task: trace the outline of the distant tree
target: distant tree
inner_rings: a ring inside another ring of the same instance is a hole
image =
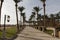
[[[45,24],[46,28],[48,26],[48,22],[49,18],[46,14],[45,17],[45,22],[46,26]]]
[[[41,19],[42,15],[40,14],[38,14],[38,19],[37,17],[38,21],[38,24],[40,27],[41,23]]]
[[[37,14],[37,18],[38,18],[38,12],[43,8],[35,7],[33,8]],[[37,19],[37,20],[38,20],[39,19]]]
[[[59,20],[60,18],[59,14],[56,14],[57,23],[59,24]]]
[[[33,21],[33,17],[35,16],[31,15],[29,21]]]
[[[32,12],[32,14],[29,19],[30,21],[34,21],[35,19],[35,12]]]
[[[43,22],[44,22],[44,16],[45,16],[45,25],[47,23],[48,20],[48,16],[47,15],[43,15],[41,17]],[[44,26],[44,25],[43,25]],[[46,26],[46,25],[45,26]]]
[[[34,26],[35,24],[35,14],[37,13],[33,12],[32,11],[33,18],[32,16],[33,22]]]
[[[54,14],[50,14],[50,17],[51,23],[50,23],[53,28],[55,20]]]
[[[37,22],[37,26],[38,24],[38,12],[43,8],[35,7],[33,8],[36,13],[36,15],[37,17],[36,16]],[[37,28],[38,30],[38,27]]]
[[[36,13],[37,17],[36,20],[37,18],[37,22],[38,20],[38,12],[43,8],[35,7],[33,8]],[[36,23],[38,24],[38,22]]]
[[[26,19],[25,14],[24,12],[22,16],[23,16],[23,24],[26,20],[25,17]]]

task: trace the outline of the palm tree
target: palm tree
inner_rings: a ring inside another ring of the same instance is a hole
[[[31,15],[29,21],[33,21],[33,15]]]
[[[35,25],[35,14],[37,13],[33,12],[32,13],[33,18],[32,16],[33,21],[33,25]]]
[[[41,20],[41,16],[42,18],[41,14],[38,14],[38,19],[37,17],[38,21],[38,25],[40,26],[38,28],[40,31],[41,27],[41,22],[42,24]]]
[[[22,16],[22,13],[25,8],[22,6],[23,7],[18,7],[18,8],[21,13]]]
[[[34,9],[37,14],[37,18],[38,18],[38,12],[43,8],[35,7],[34,8]],[[37,19],[37,20],[38,20],[39,19]]]
[[[23,13],[22,13],[25,8],[22,6],[23,7],[18,7],[18,8],[21,13],[20,13],[22,17]]]
[[[35,12],[32,12],[33,20],[34,22],[35,18]]]
[[[38,14],[38,21],[41,21],[41,14]]]
[[[1,2],[1,8],[4,0],[0,0]]]
[[[42,15],[40,14],[38,16],[39,24],[40,26],[42,21],[41,18],[42,20]]]
[[[18,7],[18,8],[20,12],[20,22],[22,22],[22,18],[24,14],[22,13],[25,8],[22,6],[23,7]]]
[[[51,14],[50,17],[51,22],[50,25],[53,26],[54,26],[54,20],[55,22],[54,15],[55,14]]]
[[[32,22],[33,20],[33,15],[31,15],[29,19],[29,22]],[[29,25],[31,25],[30,23]]]
[[[35,7],[33,8],[36,13],[37,17],[38,18],[38,12],[43,8]],[[37,18],[37,22],[38,20]],[[38,25],[38,21],[37,23]]]
[[[2,5],[4,0],[0,0],[1,4],[0,5],[0,28],[1,26],[1,11]]]
[[[56,14],[56,18],[59,25],[59,21],[60,17],[59,14]]]
[[[41,16],[41,19],[42,19],[42,26],[44,26],[44,15]],[[43,28],[42,28],[43,29]],[[43,30],[42,30],[43,31]]]
[[[22,14],[23,18],[23,24],[24,26],[25,18],[25,13]]]
[[[43,8],[35,7],[34,8],[35,13],[36,11],[37,21],[37,26],[38,24],[38,12]],[[38,30],[38,27],[37,28]]]
[[[46,26],[45,24],[46,28],[48,25],[48,18],[49,20],[48,15],[45,15],[45,22]]]
[[[23,22],[25,22],[25,13],[23,13]]]
[[[41,0],[42,4],[43,2],[44,14],[44,26],[45,28],[45,9],[46,3],[45,5],[46,0]],[[43,29],[42,31],[44,31],[44,28]]]
[[[17,3],[23,0],[14,0],[16,9],[16,15],[17,25],[17,29],[19,32],[18,20],[18,18],[17,7],[18,6]]]
[[[32,12],[32,15],[35,15],[35,12]]]
[[[32,21],[36,20],[35,19],[35,12],[32,12],[32,15],[31,15],[29,20]]]

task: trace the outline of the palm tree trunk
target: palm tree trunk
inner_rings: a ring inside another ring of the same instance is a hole
[[[17,2],[16,4],[16,14],[17,26],[17,30],[19,31],[18,19],[17,7]]]
[[[22,11],[20,14],[20,30],[22,30]]]
[[[57,20],[58,18],[58,28],[59,26],[59,14]]]
[[[42,30],[43,32],[45,28],[45,3],[43,4],[44,12],[44,26]]]
[[[25,22],[24,16],[23,14],[23,26],[24,24],[24,20]]]
[[[38,11],[37,13],[37,25],[38,23]]]
[[[38,28],[38,11],[37,13],[37,30]]]
[[[1,1],[0,10],[0,28],[1,26],[1,11],[2,7],[2,3]]]

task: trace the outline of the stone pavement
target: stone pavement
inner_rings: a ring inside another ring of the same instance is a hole
[[[38,30],[34,28],[30,27],[26,27],[19,35],[18,33],[18,37],[15,39],[13,40],[60,40],[60,39],[53,37],[49,35]]]

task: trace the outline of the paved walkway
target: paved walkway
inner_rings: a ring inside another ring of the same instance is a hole
[[[31,27],[26,27],[19,35],[18,33],[18,37],[14,40],[60,40],[60,39],[56,38],[53,37],[49,35],[38,30]]]

